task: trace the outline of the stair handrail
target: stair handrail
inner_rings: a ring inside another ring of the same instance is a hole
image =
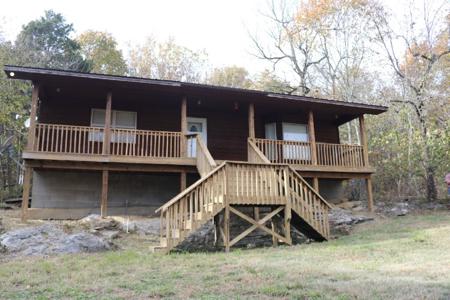
[[[155,213],[157,213],[161,211],[166,211],[168,207],[169,207],[185,196],[205,181],[213,174],[224,167],[225,166],[227,162],[225,161],[218,166],[212,170],[207,174],[203,177],[198,180],[193,184],[173,198],[169,201],[167,202],[156,210],[155,209]]]
[[[307,181],[292,167],[289,165],[287,165],[288,167],[308,188],[312,190],[315,195],[325,204],[326,204],[330,209],[334,207],[322,197]]]
[[[253,139],[252,138],[248,138],[248,159],[250,160],[252,157],[252,153],[256,155],[257,160],[260,160],[258,162],[269,164],[271,164],[271,162],[259,148],[255,143]]]
[[[196,154],[197,168],[201,176],[203,177],[207,174],[212,170],[217,167],[217,164],[210,153],[205,143],[199,134],[196,134],[196,144],[197,142]]]

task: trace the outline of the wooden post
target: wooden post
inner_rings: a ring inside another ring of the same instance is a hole
[[[254,104],[252,103],[249,104],[248,117],[249,138],[253,139],[255,138],[255,119]]]
[[[230,208],[228,202],[225,207],[224,225],[224,229],[225,241],[224,240],[225,247],[225,251],[228,252],[230,251]]]
[[[101,215],[102,217],[106,217],[107,215],[107,208],[108,192],[109,186],[108,188],[109,171],[107,170],[103,170],[102,173],[102,181],[101,200]]]
[[[312,111],[310,110],[308,113],[308,132],[311,150],[311,160],[313,165],[317,165],[317,151],[316,144],[315,133],[314,116]]]
[[[362,116],[359,116],[360,138],[361,144],[363,147],[363,154],[364,166],[368,167],[369,165],[368,151],[368,147],[366,133],[365,126],[364,115],[360,115]]]
[[[278,240],[276,236],[272,234],[272,241],[273,247],[277,247],[278,245]],[[274,221],[272,217],[271,222],[271,228],[273,232],[276,232],[276,226]]]
[[[373,195],[372,191],[372,187],[371,176],[368,176],[366,179],[367,196],[368,202],[368,208],[369,212],[373,212],[374,210]]]
[[[182,171],[180,174],[180,192],[184,191],[186,188],[186,171]]]
[[[112,109],[111,111],[112,105],[112,93],[108,91],[107,97],[105,115],[104,133],[103,138],[103,154],[105,155],[109,155],[110,153],[111,130],[111,121]]]
[[[254,209],[254,219],[257,221],[259,221],[260,217],[260,214],[259,207],[255,206]]]
[[[319,182],[318,177],[313,177],[313,186],[314,190],[316,190],[319,194]]]
[[[182,142],[181,152],[181,156],[183,157],[187,157],[187,139],[185,135],[187,134],[187,98],[185,95],[182,99],[181,104],[181,127],[182,139],[181,144]]]
[[[33,85],[32,94],[31,109],[30,114],[30,125],[28,133],[27,149],[28,151],[32,151],[34,147],[34,144],[36,132],[36,120],[38,104],[39,94],[39,84],[35,84]]]
[[[284,218],[284,225],[285,237],[289,245],[293,244],[292,243],[291,235],[290,231],[291,213],[291,205],[288,201],[285,207]]]
[[[24,223],[27,220],[30,192],[31,183],[33,168],[28,166],[25,166],[23,182],[22,206],[21,209],[22,209],[21,214],[21,219]]]

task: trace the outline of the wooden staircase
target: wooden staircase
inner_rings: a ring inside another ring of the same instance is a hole
[[[330,206],[296,171],[286,164],[272,164],[266,161],[255,149],[249,140],[249,162],[226,161],[217,166],[199,137],[197,135],[197,165],[202,178],[158,209],[161,219],[161,248],[168,252],[175,247],[189,235],[223,211],[224,215],[222,226],[218,228],[226,250],[258,227],[271,235],[276,239],[291,245],[290,226],[294,226],[301,232],[310,238],[319,241],[327,240],[329,236],[328,211]],[[229,232],[231,213],[249,222],[251,227],[232,239]],[[273,212],[261,219],[250,217],[239,211],[240,207],[256,207],[269,206],[273,208]],[[276,214],[280,214],[284,211],[284,236],[275,230],[267,228],[265,224]]]

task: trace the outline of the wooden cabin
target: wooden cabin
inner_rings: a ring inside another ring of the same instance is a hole
[[[365,114],[379,114],[386,111],[387,107],[275,93],[173,81],[94,74],[59,70],[13,66],[5,66],[4,70],[8,78],[32,81],[31,114],[27,146],[23,153],[25,164],[23,198],[23,218],[65,219],[82,217],[92,213],[99,213],[103,216],[115,214],[140,214],[144,215],[161,214],[161,240],[163,247],[172,248],[191,232],[209,220],[216,221],[226,249],[235,244],[236,239],[229,236],[229,215],[235,214],[252,224],[252,229],[259,228],[273,235],[277,240],[290,244],[289,227],[295,222],[307,235],[320,240],[328,239],[328,204],[342,199],[343,181],[353,178],[364,178],[367,184],[368,206],[372,210],[371,174],[375,171],[369,164],[364,119]],[[352,145],[340,143],[339,126],[359,118],[361,145]],[[282,214],[286,225],[284,233],[264,226],[272,217]],[[251,207],[255,210],[252,216],[242,212],[241,207]]]

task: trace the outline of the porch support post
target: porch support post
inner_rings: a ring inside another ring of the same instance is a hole
[[[372,185],[371,176],[369,175],[366,179],[367,196],[368,202],[368,208],[369,212],[373,212],[374,210],[373,196],[372,189]]]
[[[363,147],[363,156],[364,166],[368,167],[369,166],[368,149],[367,139],[366,135],[365,124],[364,115],[360,115],[362,116],[359,116],[359,122],[360,136],[361,144]]]
[[[32,151],[34,147],[34,143],[36,132],[36,120],[38,104],[39,94],[39,84],[35,83],[33,85],[32,93],[30,117],[30,125],[28,133],[27,145],[27,149],[28,151]]]
[[[224,240],[225,248],[225,252],[229,252],[230,250],[230,207],[228,203],[227,202],[225,207],[224,226],[224,230],[225,242]]]
[[[30,191],[32,176],[33,168],[28,166],[26,163],[25,165],[24,173],[23,184],[22,205],[21,210],[21,218],[22,222],[26,222],[28,215],[28,209],[29,203]]]
[[[314,190],[316,190],[319,194],[319,182],[318,177],[313,177],[313,186]]]
[[[317,152],[315,134],[314,115],[312,111],[310,110],[308,113],[308,132],[311,149],[311,160],[313,165],[317,165]]]
[[[187,139],[185,135],[187,134],[187,98],[185,95],[182,99],[181,104],[181,131],[182,135],[181,142],[182,146],[181,147],[181,157],[186,157],[187,155]]]
[[[108,193],[109,185],[108,187],[109,175],[109,171],[107,170],[103,170],[102,173],[102,180],[101,199],[101,203],[100,208],[102,218],[107,216],[107,207]]]
[[[186,188],[186,171],[182,171],[180,174],[180,192],[184,191]]]
[[[249,106],[248,115],[248,119],[249,137],[252,139],[256,138],[255,137],[255,116],[254,107],[254,103],[250,103]]]
[[[104,129],[103,142],[103,154],[105,155],[109,155],[110,153],[111,130],[112,106],[112,92],[108,92],[106,100],[105,119]]]

